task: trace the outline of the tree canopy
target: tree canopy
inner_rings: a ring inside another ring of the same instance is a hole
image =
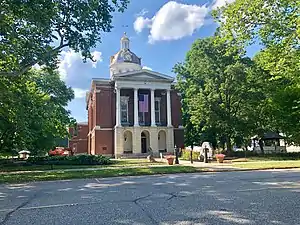
[[[70,116],[70,112],[65,109],[69,101],[75,97],[72,89],[66,86],[64,82],[60,80],[58,73],[45,68],[42,70],[30,70],[25,76],[11,77],[0,77],[0,140],[0,153],[11,153],[15,150],[29,149],[33,154],[44,153],[54,147],[55,143],[58,138],[63,138],[67,137],[67,126],[73,124],[74,120]]]
[[[290,141],[300,144],[300,112],[299,107],[300,85],[300,23],[299,14],[300,2],[287,0],[237,0],[232,3],[213,11],[213,15],[219,23],[219,27],[214,37],[196,40],[191,49],[187,54],[185,62],[174,67],[178,80],[178,87],[184,94],[183,106],[185,111],[189,112],[189,122],[200,129],[203,133],[213,130],[211,136],[215,135],[219,143],[227,142],[227,149],[230,150],[231,141],[236,143],[245,141],[252,135],[262,135],[265,131],[281,132],[286,134]],[[262,49],[252,59],[245,57],[247,48],[253,44],[260,44]]]
[[[225,141],[229,152],[232,147],[232,140],[241,136],[241,134],[248,136],[255,127],[253,117],[250,117],[248,111],[256,107],[258,98],[265,99],[259,87],[258,80],[254,73],[255,67],[252,61],[246,57],[237,57],[238,54],[226,55],[227,44],[224,43],[216,45],[214,36],[209,38],[199,39],[193,44],[191,49],[188,53],[184,64],[175,66],[175,72],[177,72],[178,86],[185,93],[183,101],[187,103],[185,106],[191,116],[190,119],[193,125],[197,127],[204,133],[216,133],[220,142]],[[184,66],[185,70],[179,69]]]
[[[220,8],[216,11],[213,14],[220,24],[220,32],[219,36],[225,41],[232,41],[235,43],[235,47],[243,48],[256,42],[262,45],[263,49],[260,53],[260,62],[264,69],[269,70],[274,77],[279,78],[289,76],[299,80],[300,60],[300,19],[299,15],[300,1],[283,0],[236,0],[235,2]]]
[[[85,59],[92,58],[90,49],[96,46],[96,43],[101,40],[101,33],[110,31],[112,27],[112,13],[117,10],[123,12],[130,0],[88,0],[84,1],[80,0],[64,1],[65,0],[47,1],[34,0],[28,1],[23,0],[17,1],[13,1],[5,0],[0,2],[0,75],[19,75],[23,74],[36,64],[55,67],[58,54],[62,48],[69,47],[77,52],[81,52]]]
[[[218,36],[223,41],[235,43],[231,48],[227,48],[227,52],[237,49],[246,49],[246,47],[254,43],[258,43],[262,46],[262,50],[260,50],[254,58],[255,63],[268,72],[271,76],[267,83],[270,98],[267,105],[268,109],[265,113],[269,115],[269,119],[272,119],[274,127],[278,130],[285,133],[292,141],[300,143],[299,135],[300,123],[299,109],[300,79],[300,19],[299,15],[300,1],[280,0],[236,0],[235,2],[220,8],[216,11],[213,14],[220,24]]]

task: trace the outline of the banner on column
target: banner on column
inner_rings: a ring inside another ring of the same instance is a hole
[[[148,105],[149,103],[148,98],[148,94],[140,94],[139,97],[139,112],[148,112]]]

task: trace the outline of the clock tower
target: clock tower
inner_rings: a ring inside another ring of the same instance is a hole
[[[141,59],[132,52],[130,50],[130,41],[125,32],[124,34],[120,41],[121,44],[120,49],[116,54],[110,57],[110,76],[114,81],[114,77],[115,77],[124,73],[130,72],[137,71],[142,69],[141,63]]]

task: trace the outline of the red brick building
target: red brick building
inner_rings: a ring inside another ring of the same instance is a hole
[[[69,134],[71,135],[71,139],[69,140],[68,147],[72,150],[74,154],[79,154],[88,153],[88,141],[87,136],[89,131],[88,128],[88,123],[78,123],[76,127],[70,127],[69,130]]]
[[[121,49],[114,55],[110,59],[110,79],[93,79],[91,83],[91,88],[86,97],[86,107],[88,115],[87,150],[88,154],[101,154],[111,156],[120,157],[123,155],[137,155],[146,154],[150,146],[155,154],[162,151],[174,152],[174,145],[183,146],[184,131],[182,125],[181,107],[180,94],[174,88],[174,78],[154,71],[143,69],[141,65],[141,58],[137,57],[129,48],[129,40],[125,33],[121,40]]]

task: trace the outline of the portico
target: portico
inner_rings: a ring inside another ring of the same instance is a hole
[[[121,88],[115,87],[116,99],[116,127],[128,127],[151,126],[149,127],[163,126],[172,127],[171,104],[170,89],[153,89],[140,88],[142,89],[134,88]],[[147,110],[142,110],[141,107],[142,101],[139,101],[139,95],[148,98],[148,101],[144,100],[144,104],[148,104],[150,107],[147,106]],[[132,103],[133,101],[133,124],[129,115],[130,113],[130,108],[131,96],[133,96]],[[150,115],[150,121],[148,121],[145,114]],[[124,90],[123,96],[121,94],[122,90]],[[166,112],[166,116],[162,114]],[[149,96],[149,92],[150,94],[150,99]]]
[[[116,157],[126,154],[136,154],[147,153],[149,147],[151,147],[154,153],[173,151],[174,145],[174,136],[172,122],[171,94],[170,91],[173,78],[164,76],[152,71],[142,70],[138,72],[133,72],[122,77],[115,77],[116,111],[115,142],[115,149]],[[142,75],[143,81],[138,80]],[[130,148],[124,146],[126,146],[133,146]]]

